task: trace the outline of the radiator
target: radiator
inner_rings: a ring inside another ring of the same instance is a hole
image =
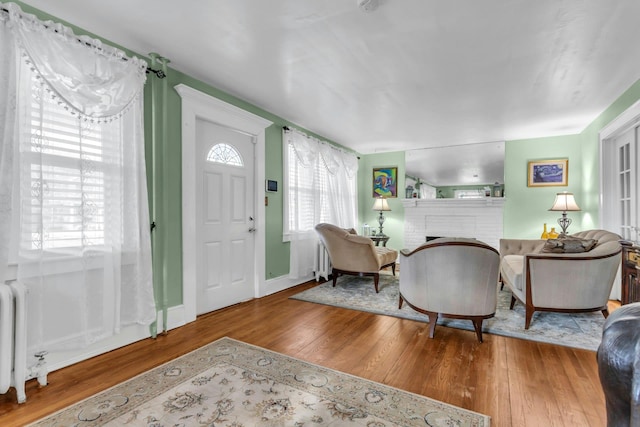
[[[325,280],[329,280],[330,275],[332,270],[331,263],[328,252],[322,242],[319,242],[317,246],[315,259],[314,263],[314,267],[315,277],[316,281],[320,281],[320,277],[324,277]]]
[[[0,394],[5,394],[12,385],[16,390],[18,403],[26,402],[25,383],[27,379],[26,328],[26,291],[23,285],[16,282],[6,284],[0,284]]]

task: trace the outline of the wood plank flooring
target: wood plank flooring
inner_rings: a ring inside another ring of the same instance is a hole
[[[288,299],[292,295],[315,285],[311,282],[267,297],[246,302],[199,317],[197,321],[155,339],[148,339],[49,374],[49,386],[40,388],[34,379],[27,384],[27,403],[17,405],[14,390],[0,397],[0,426],[21,426],[49,414],[221,337],[226,336],[292,356],[310,362],[369,379],[491,416],[493,426],[606,426],[606,416],[604,398],[599,381],[595,352],[486,334],[482,344],[477,342],[474,332],[438,326],[434,340],[428,338],[428,324]]]

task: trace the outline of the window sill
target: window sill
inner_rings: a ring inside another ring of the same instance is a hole
[[[97,256],[93,257],[88,260],[80,256],[73,255],[51,254],[46,255],[43,261],[34,259],[34,264],[41,264],[37,268],[42,271],[43,276],[52,275],[74,273],[85,270],[92,270],[104,268],[104,260],[105,252],[95,251]],[[5,281],[12,281],[17,280],[17,262],[9,263],[5,277]],[[134,264],[136,260],[136,253],[131,251],[122,253],[122,265]]]

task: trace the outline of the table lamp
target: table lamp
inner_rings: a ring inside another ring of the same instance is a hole
[[[548,211],[562,211],[562,217],[558,219],[558,223],[562,230],[561,237],[567,236],[566,231],[568,227],[572,222],[571,218],[567,218],[567,211],[579,211],[581,210],[575,201],[573,193],[565,192],[557,193],[556,198],[553,205]]]
[[[383,224],[385,220],[383,213],[383,211],[391,211],[388,204],[387,200],[384,198],[377,198],[374,202],[372,210],[381,212],[378,218],[379,226],[379,235],[384,236],[383,229]]]

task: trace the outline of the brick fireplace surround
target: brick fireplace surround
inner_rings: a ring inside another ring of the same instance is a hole
[[[404,227],[405,231],[404,239],[406,248],[412,249],[424,243],[427,236],[458,237],[476,238],[499,250],[499,241],[503,235],[503,208],[505,199],[498,197],[488,197],[480,199],[407,199],[402,200],[405,211]]]

